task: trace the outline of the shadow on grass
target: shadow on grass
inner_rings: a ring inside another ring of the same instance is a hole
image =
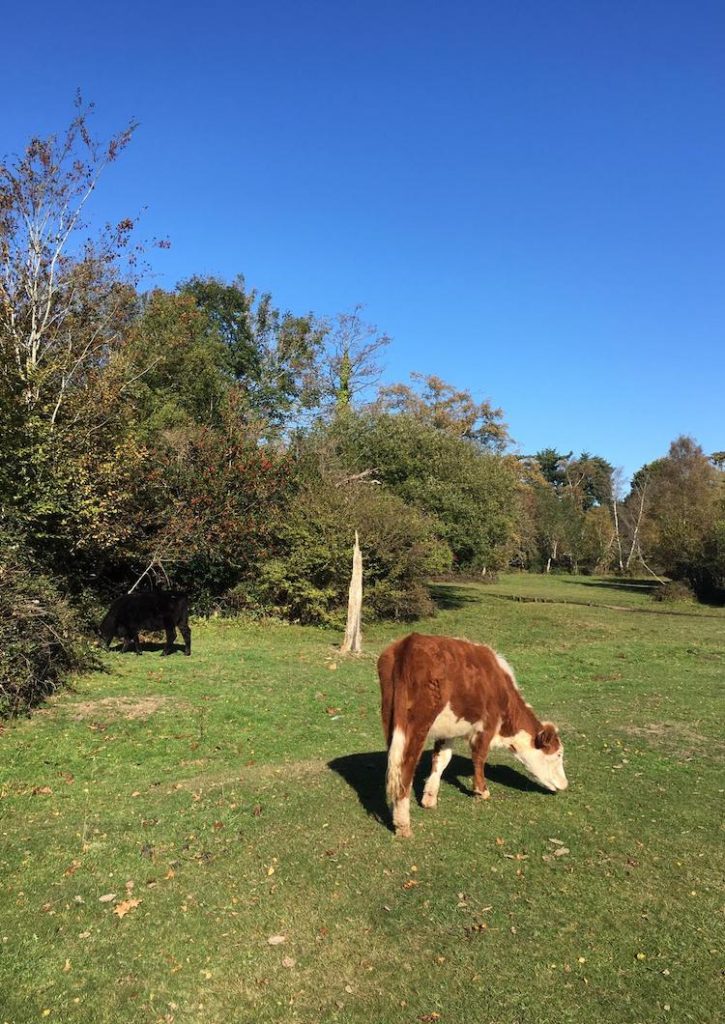
[[[615,578],[607,580],[571,576],[566,578],[566,582],[584,586],[618,590],[638,594],[652,594],[660,585],[650,579],[621,579]]]
[[[339,775],[356,793],[363,809],[392,832],[392,822],[385,795],[385,776],[387,764],[387,751],[376,751],[342,756],[327,763],[328,767]],[[524,792],[533,792],[548,796],[553,794],[509,766],[500,764],[488,764],[486,768],[486,778],[491,783]],[[474,798],[472,786],[460,780],[472,778],[473,770],[471,759],[454,753],[442,777],[442,782],[455,788],[468,797]],[[432,751],[426,751],[419,762],[413,785],[416,801],[420,805],[425,781],[431,770]]]
[[[145,641],[140,642],[141,653],[155,653],[162,652],[165,648],[165,643],[161,642]],[[133,647],[129,647],[127,651],[123,651],[123,643],[122,641],[109,649],[111,653],[117,653],[132,656],[136,654]],[[174,643],[172,649],[172,653],[183,653],[185,649],[183,643]]]
[[[430,585],[430,593],[432,599],[439,610],[455,610],[471,603],[475,603],[480,600],[480,596],[461,587],[451,584],[444,584],[439,583]]]

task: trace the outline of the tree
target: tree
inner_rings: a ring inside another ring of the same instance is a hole
[[[722,523],[725,519],[725,475],[704,453],[701,447],[690,437],[682,436],[672,442],[667,456],[642,468],[633,478],[633,492],[646,490],[648,503],[646,515],[642,519],[640,534],[642,547],[663,572],[675,579],[686,579],[700,595],[719,587],[719,537]]]
[[[85,209],[105,168],[116,160],[130,140],[136,125],[132,124],[103,144],[90,135],[89,119],[93,106],[85,106],[78,94],[75,116],[61,137],[31,138],[22,156],[0,163],[0,341],[5,388],[21,396],[28,412],[40,407],[53,425],[70,389],[79,383],[86,368],[104,358],[124,316],[127,293],[120,285],[119,260],[128,245],[134,223],[128,218],[108,227],[95,239],[83,238]]]
[[[108,372],[136,310],[133,276],[140,250],[129,247],[134,222],[126,218],[90,237],[83,217],[104,170],[115,161],[133,136],[133,124],[103,144],[92,136],[89,123],[92,109],[77,96],[75,115],[63,134],[45,139],[32,138],[21,156],[5,159],[0,168],[0,520],[25,537],[45,564],[62,573],[69,571],[84,515],[101,495],[103,476],[90,482],[87,471],[120,442],[119,419],[107,414],[126,383]]]
[[[546,448],[537,452],[534,457],[544,480],[556,490],[563,488],[567,481],[565,467],[572,455],[571,451],[565,455],[552,448]]]
[[[379,381],[382,370],[377,360],[380,353],[390,342],[390,338],[375,326],[364,322],[361,316],[362,306],[356,306],[351,313],[341,313],[329,321],[323,370],[323,393],[325,398],[333,403],[337,411],[349,408],[360,394]]]
[[[456,568],[471,571],[497,568],[506,563],[510,552],[517,512],[517,468],[515,460],[497,455],[407,413],[381,413],[375,408],[336,420],[330,432],[337,457],[351,474],[374,470],[375,478],[394,493],[434,521],[439,536],[452,550]]]
[[[259,562],[256,573],[240,586],[248,603],[302,622],[341,625],[348,600],[350,577],[350,544],[356,529],[366,556],[363,571],[366,617],[408,620],[434,613],[427,584],[431,575],[450,569],[451,552],[437,535],[436,524],[416,508],[383,487],[371,484],[367,478],[347,479],[344,462],[318,445],[319,431],[305,438],[299,439],[295,449],[295,464],[288,476],[295,482],[286,502],[270,518],[271,539],[268,556]]]
[[[246,289],[244,278],[240,274],[229,284],[212,277],[194,277],[180,285],[181,294],[190,295],[208,319],[224,348],[229,373],[240,384],[248,406],[247,417],[264,420],[272,431],[279,431],[299,422],[308,411],[318,408],[321,398],[320,364],[328,326],[310,313],[301,316],[281,311],[274,306],[270,294]]]
[[[482,447],[501,452],[510,441],[506,424],[502,422],[503,410],[492,407],[488,401],[477,402],[469,390],[459,390],[435,376],[412,373],[410,378],[419,385],[417,389],[401,383],[380,389],[377,405],[380,412],[400,413],[417,420],[429,427],[442,431],[456,438],[473,442]]]

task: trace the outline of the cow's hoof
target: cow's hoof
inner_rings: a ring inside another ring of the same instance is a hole
[[[412,837],[412,831],[410,825],[403,826],[397,826],[395,832],[396,838],[406,839]]]
[[[475,791],[474,796],[477,801],[482,801],[489,800],[491,797],[490,791],[487,789],[482,792],[480,791]]]
[[[185,650],[184,652],[185,656],[189,656],[191,655],[191,651],[189,650]]]
[[[169,656],[172,652],[173,651],[167,650],[166,649],[162,651],[162,656]]]
[[[424,808],[431,809],[437,807],[437,795],[432,794],[424,792],[421,803]]]

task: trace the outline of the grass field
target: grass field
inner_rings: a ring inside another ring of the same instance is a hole
[[[193,624],[193,657],[159,658],[160,643],[143,656],[104,654],[105,672],[85,677],[28,720],[7,724],[0,735],[0,1022],[236,1024],[243,1022],[440,1022],[444,1024],[650,1024],[657,1021],[714,1024],[722,1010],[722,684],[725,661],[725,612],[652,603],[644,586],[615,589],[603,582],[504,576],[494,587],[438,585],[439,615],[416,628],[489,642],[511,660],[528,701],[562,728],[570,790],[546,795],[502,756],[489,765],[492,799],[481,806],[470,798],[470,762],[462,745],[446,771],[437,810],[412,809],[413,839],[392,838],[383,799],[384,767],[374,659],[385,643],[408,630],[387,626],[367,629],[363,658],[339,659],[332,631],[218,620]]]

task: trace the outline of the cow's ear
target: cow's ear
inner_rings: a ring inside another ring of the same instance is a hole
[[[547,753],[551,752],[559,746],[558,732],[554,723],[544,722],[535,739],[535,745],[537,749],[540,749]]]

